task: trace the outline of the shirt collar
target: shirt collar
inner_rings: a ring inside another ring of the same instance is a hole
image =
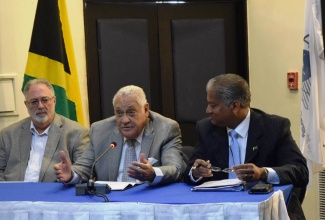
[[[136,139],[141,146],[141,144],[142,140],[144,131],[144,128]],[[124,144],[125,142],[127,139],[128,138],[124,137]]]
[[[32,133],[32,134],[37,135],[46,135],[44,134],[48,135],[49,129],[51,125],[51,124],[44,130],[45,131],[40,134],[39,133],[35,127],[32,121],[31,122],[30,129]]]
[[[239,136],[243,138],[246,138],[248,133],[249,126],[250,120],[250,108],[248,112],[248,113],[245,119],[234,129]],[[227,132],[231,131],[233,129],[231,129],[227,127]]]

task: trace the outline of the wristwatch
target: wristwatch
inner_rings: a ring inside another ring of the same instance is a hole
[[[264,177],[263,181],[267,182],[269,170],[268,172],[267,168],[263,167],[265,172],[265,179]]]

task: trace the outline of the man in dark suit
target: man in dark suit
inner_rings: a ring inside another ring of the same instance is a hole
[[[247,83],[241,76],[234,74],[224,74],[213,78],[209,81],[206,88],[208,105],[206,111],[211,117],[202,120],[197,123],[197,130],[198,138],[197,149],[184,173],[184,178],[187,183],[192,184],[200,184],[206,181],[224,179],[237,177],[241,180],[250,182],[261,181],[274,184],[292,184],[296,187],[306,187],[308,180],[308,170],[306,165],[306,161],[292,137],[290,129],[290,122],[288,119],[274,115],[270,115],[258,109],[250,108],[250,91]],[[293,195],[288,208],[288,212],[291,219],[303,219],[305,218],[300,204],[296,196],[297,195]],[[234,173],[212,172],[211,166],[216,166],[222,169],[229,167],[233,167]],[[229,133],[236,132],[236,138],[233,140]],[[233,147],[238,146],[237,150]]]
[[[77,161],[72,167],[62,154],[62,162],[55,166],[58,178],[62,182],[72,184],[82,180],[87,181],[91,172],[91,167],[94,162],[107,148],[110,143],[115,142],[116,148],[107,153],[102,159],[98,161],[95,167],[95,171],[97,175],[97,180],[108,181],[122,181],[127,182],[139,180],[147,182],[153,185],[158,185],[170,183],[178,181],[181,178],[183,162],[181,148],[181,135],[179,126],[177,122],[152,111],[150,111],[144,91],[140,87],[134,86],[127,86],[120,89],[113,98],[113,103],[115,116],[93,123],[90,130],[90,136],[91,142],[90,146]],[[130,148],[135,148],[135,156],[133,162],[125,163],[125,158],[126,152],[129,147],[128,140],[135,140],[137,144]],[[71,176],[71,169],[73,172]]]
[[[0,135],[0,181],[56,182],[57,178],[53,169],[54,164],[60,162],[59,152],[62,151],[66,152],[70,161],[74,163],[84,150],[89,142],[88,129],[82,126],[76,122],[55,113],[55,109],[56,99],[52,85],[46,79],[35,79],[28,81],[24,88],[25,104],[30,116],[1,130]]]

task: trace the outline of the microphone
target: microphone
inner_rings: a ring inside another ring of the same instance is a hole
[[[112,142],[106,150],[95,160],[92,166],[91,171],[91,172],[88,183],[88,190],[94,190],[94,183],[95,181],[94,176],[95,178],[94,174],[95,164],[110,150],[116,147],[116,142]]]
[[[84,183],[76,184],[76,195],[83,195],[106,194],[110,192],[111,190],[111,188],[106,184],[95,184],[94,173],[95,175],[95,166],[98,161],[110,150],[116,147],[116,142],[112,142],[106,150],[96,159],[92,165],[91,170],[91,172],[89,180],[86,184]]]

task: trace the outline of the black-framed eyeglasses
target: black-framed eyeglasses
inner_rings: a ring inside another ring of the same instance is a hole
[[[39,101],[40,102],[44,105],[48,104],[55,96],[51,97],[43,97],[39,99],[33,99],[29,101],[26,101],[27,104],[31,107],[35,107],[39,105]]]

